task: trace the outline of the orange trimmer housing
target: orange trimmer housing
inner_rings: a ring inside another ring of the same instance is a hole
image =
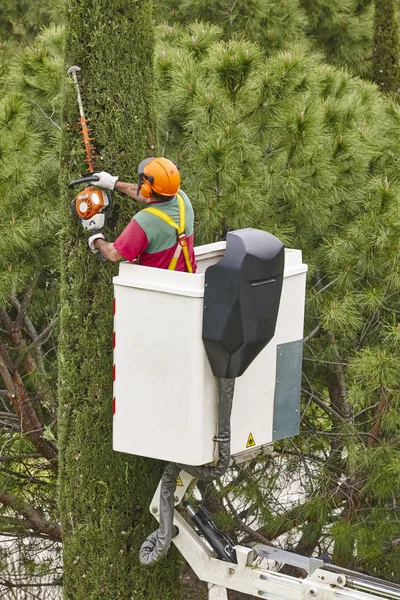
[[[77,215],[82,219],[90,219],[104,209],[108,205],[108,201],[107,197],[103,191],[97,188],[87,187],[77,195],[75,199],[75,206]]]

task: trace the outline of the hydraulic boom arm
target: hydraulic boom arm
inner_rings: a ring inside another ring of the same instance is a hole
[[[325,564],[323,560],[306,557],[261,544],[251,548],[238,545],[230,547],[229,540],[211,524],[207,525],[204,514],[195,519],[196,527],[202,535],[198,534],[176,509],[174,518],[177,534],[172,541],[201,580],[268,600],[400,600],[400,585],[395,584],[329,564]],[[296,566],[309,573],[305,579],[297,578],[268,569],[268,564],[271,560],[276,562]],[[182,470],[179,476],[179,484],[175,493],[175,507],[181,503],[189,486],[195,481],[193,477]],[[150,510],[154,517],[159,521],[160,484],[151,503]],[[194,510],[189,508],[189,514],[193,516]]]

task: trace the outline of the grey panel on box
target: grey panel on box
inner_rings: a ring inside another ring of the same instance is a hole
[[[276,380],[274,400],[273,431],[273,440],[277,440],[294,436],[299,433],[300,425],[300,405],[303,343],[301,340],[291,342],[277,345],[276,374]]]

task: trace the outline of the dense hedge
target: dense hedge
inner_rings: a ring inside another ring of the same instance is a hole
[[[72,196],[65,194],[62,200],[62,248],[61,333],[59,353],[59,428],[61,468],[59,493],[64,547],[64,597],[69,600],[151,598],[175,599],[177,592],[177,567],[173,555],[160,568],[148,571],[138,566],[137,547],[154,526],[147,509],[160,475],[160,464],[112,452],[111,436],[113,296],[112,281],[117,269],[114,264],[99,265],[87,248],[87,236],[78,222],[71,216],[69,206]],[[155,141],[155,121],[153,107],[153,39],[152,2],[145,0],[95,1],[71,0],[66,3],[66,36],[62,173],[62,189],[66,190],[68,181],[85,171],[77,130],[78,111],[74,86],[66,75],[67,67],[77,64],[82,68],[79,76],[85,110],[92,120],[100,167],[129,180],[135,176],[137,165],[142,158],[152,154]],[[113,218],[107,229],[111,238],[126,224],[134,211],[133,202],[121,197],[116,199]]]

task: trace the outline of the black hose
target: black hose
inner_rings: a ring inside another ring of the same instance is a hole
[[[176,487],[176,483],[179,472],[183,470],[197,479],[212,481],[222,476],[228,468],[230,460],[230,446],[231,428],[230,423],[234,391],[235,379],[218,378],[219,405],[218,414],[218,434],[215,440],[219,445],[219,458],[215,465],[199,467],[174,463],[168,463],[164,471],[161,482],[160,499],[160,515],[159,528],[147,537],[139,552],[139,560],[143,565],[152,566],[161,560],[167,553],[174,533],[173,521],[174,511],[174,494]]]

